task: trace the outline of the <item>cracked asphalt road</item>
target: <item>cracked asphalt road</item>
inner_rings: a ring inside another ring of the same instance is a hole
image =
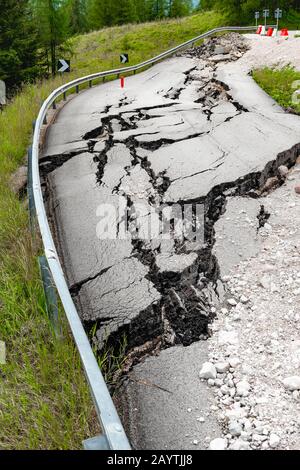
[[[226,197],[245,197],[263,186],[269,176],[273,176],[280,164],[293,165],[299,152],[299,117],[286,113],[261,91],[238,61],[216,64],[196,58],[183,56],[170,59],[134,77],[127,78],[125,91],[121,89],[119,82],[111,82],[86,91],[67,103],[49,130],[41,164],[50,197],[48,202],[69,286],[85,322],[97,324],[95,341],[100,350],[104,344],[115,344],[125,333],[129,349],[141,346],[147,341],[159,338],[162,349],[175,346],[135,367],[132,373],[137,382],[128,382],[124,391],[129,403],[136,403],[137,411],[131,406],[123,413],[133,445],[140,448],[154,448],[183,449],[203,447],[205,438],[218,436],[218,426],[209,409],[210,392],[195,379],[197,360],[204,362],[207,347],[199,339],[207,338],[213,314],[210,305],[215,298],[222,297],[223,291],[220,274],[227,266],[231,251],[222,257],[225,246],[219,240],[214,248],[216,222],[226,210]],[[152,208],[163,204],[184,206],[189,203],[202,205],[204,213],[204,239],[177,241],[175,231],[167,241],[153,236],[143,239],[153,225]],[[122,224],[121,207],[131,207],[129,226],[138,226],[139,236],[133,239],[105,239],[99,236],[99,225],[104,204],[114,209],[108,215],[108,227],[118,233]],[[175,397],[171,399],[160,390],[155,401],[148,388],[139,382],[141,378],[154,381],[159,386],[169,380]],[[205,425],[196,418],[191,422],[186,418],[192,407],[194,413],[205,413]],[[242,238],[239,260],[247,256],[247,238]],[[142,204],[143,210],[137,222],[134,216]],[[177,403],[179,411],[173,421],[172,411]]]

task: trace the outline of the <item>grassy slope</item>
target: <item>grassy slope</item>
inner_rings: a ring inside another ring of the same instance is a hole
[[[7,364],[0,367],[0,449],[33,449],[44,448],[75,449],[81,447],[81,439],[95,434],[93,412],[88,391],[72,341],[66,331],[64,342],[57,342],[52,336],[45,311],[44,299],[36,261],[38,247],[32,246],[28,225],[27,211],[24,202],[18,200],[9,189],[9,180],[12,173],[22,162],[31,138],[32,122],[36,116],[42,101],[62,82],[85,74],[107,69],[119,65],[119,52],[129,51],[132,64],[141,61],[209,29],[222,24],[222,17],[218,14],[206,13],[185,19],[144,25],[133,25],[109,29],[75,38],[73,42],[76,54],[72,61],[72,74],[45,81],[38,85],[28,85],[0,115],[0,329],[0,340],[5,341],[7,348]]]
[[[300,104],[294,103],[292,101],[292,97],[295,90],[292,87],[293,82],[300,81],[300,72],[288,66],[281,69],[275,69],[265,68],[253,71],[253,77],[263,90],[271,96],[284,108],[291,108],[300,113]],[[299,84],[296,89],[300,89]],[[299,100],[299,94],[298,96],[298,102]]]

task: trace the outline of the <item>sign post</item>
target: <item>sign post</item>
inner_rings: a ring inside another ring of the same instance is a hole
[[[6,105],[6,86],[4,81],[0,80],[0,107]]]
[[[266,10],[263,10],[263,16],[265,19],[265,28],[266,30],[267,20],[268,16],[269,18],[270,12],[268,9],[264,9]]]
[[[260,12],[258,11],[255,12],[256,28],[258,25],[258,20],[260,16]]]
[[[282,18],[282,9],[281,11],[278,7],[275,11],[275,19],[277,19],[277,32],[279,29],[279,19]]]

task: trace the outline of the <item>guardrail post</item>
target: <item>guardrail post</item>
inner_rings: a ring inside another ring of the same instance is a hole
[[[63,94],[63,100],[66,101],[67,97],[67,95],[65,91]]]
[[[28,166],[27,187],[27,193],[28,197],[29,213],[30,227],[32,235],[33,237],[35,233],[35,228],[36,212],[34,200],[33,190],[32,173],[32,147],[29,147],[28,152]]]
[[[55,99],[52,104],[53,111],[54,110],[58,109],[56,108],[56,104]]]
[[[105,435],[100,435],[93,438],[88,439],[84,441],[83,442],[83,446],[84,450],[96,451],[103,450],[111,450],[108,444],[107,439]]]
[[[76,85],[76,92],[78,95],[79,91],[79,85]]]
[[[92,80],[90,80],[89,83],[89,88],[92,88]]]
[[[59,322],[58,307],[58,302],[53,280],[46,257],[41,255],[38,259],[39,263],[42,280],[45,294],[47,313],[52,326],[56,337],[61,339],[62,335],[61,326]]]

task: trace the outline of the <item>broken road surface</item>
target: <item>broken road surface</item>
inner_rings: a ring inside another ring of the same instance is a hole
[[[50,213],[70,288],[87,328],[95,326],[94,342],[99,350],[119,343],[125,335],[128,350],[135,351],[147,344],[147,353],[162,350],[133,368],[123,386],[123,393],[133,405],[124,411],[124,419],[134,446],[140,448],[159,448],[162,444],[169,449],[207,448],[208,441],[222,434],[209,403],[213,393],[194,377],[208,353],[205,340],[210,334],[210,324],[216,312],[214,304],[226,295],[226,288],[221,281],[221,275],[249,256],[247,232],[232,233],[233,238],[243,237],[240,250],[229,250],[227,258],[222,256],[228,237],[224,237],[224,246],[216,231],[217,224],[226,216],[226,203],[247,197],[258,197],[269,178],[276,176],[279,165],[293,166],[300,151],[299,117],[286,113],[270,98],[260,90],[237,60],[245,53],[248,44],[237,35],[232,35],[220,45],[215,39],[211,43],[216,53],[200,59],[193,51],[159,64],[140,74],[126,79],[126,89],[121,89],[118,82],[111,82],[86,91],[67,103],[50,128],[41,161],[41,171],[45,179]],[[159,218],[151,218],[154,208],[164,206],[184,212],[186,205],[191,205],[196,229],[203,232],[203,237],[177,238],[171,216],[171,236],[161,238]],[[120,237],[120,228],[124,226],[124,207],[131,210],[127,224],[131,237]],[[111,237],[103,237],[103,216],[110,231]],[[251,198],[253,219],[257,217],[255,200]],[[255,255],[257,247],[255,243],[249,251]],[[195,215],[195,206],[203,209]],[[254,237],[259,238],[256,225]]]

